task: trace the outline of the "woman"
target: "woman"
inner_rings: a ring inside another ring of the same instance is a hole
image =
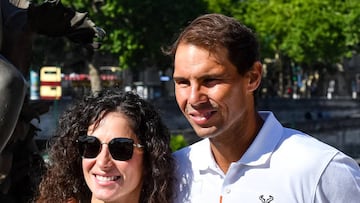
[[[49,152],[49,165],[48,170],[39,186],[39,196],[36,202],[120,202],[129,203],[134,202],[149,203],[170,202],[173,197],[172,186],[174,180],[173,176],[174,166],[169,144],[170,138],[167,128],[163,124],[160,117],[151,104],[147,103],[136,94],[129,92],[124,93],[114,89],[107,89],[86,98],[82,101],[65,111],[61,118]]]

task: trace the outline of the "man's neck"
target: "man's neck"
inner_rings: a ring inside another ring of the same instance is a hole
[[[231,163],[240,160],[245,153],[248,149],[256,137],[264,122],[257,113],[253,120],[247,127],[242,130],[235,132],[229,132],[226,136],[222,136],[221,138],[215,137],[217,138],[210,138],[210,143],[212,152],[216,162],[223,172],[226,174]],[[243,124],[238,126],[244,126]]]

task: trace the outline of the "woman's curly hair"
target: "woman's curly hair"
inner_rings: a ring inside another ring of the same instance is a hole
[[[72,199],[83,202],[90,202],[91,196],[91,192],[87,186],[83,176],[82,167],[82,158],[78,151],[76,141],[79,136],[86,134],[89,126],[100,121],[108,112],[119,112],[125,114],[134,124],[134,131],[141,144],[144,145],[144,174],[143,183],[140,200],[141,203],[162,203],[171,202],[173,198],[174,168],[174,161],[172,157],[170,146],[170,134],[154,107],[148,102],[142,99],[134,93],[130,92],[123,92],[118,89],[112,88],[103,90],[85,98],[69,108],[63,113],[59,120],[59,124],[54,137],[50,140],[49,160],[48,169],[39,186],[39,191],[37,202],[66,202]]]

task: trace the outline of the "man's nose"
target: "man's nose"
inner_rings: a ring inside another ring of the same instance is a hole
[[[207,102],[207,98],[208,98],[205,90],[204,87],[203,87],[199,85],[194,85],[191,87],[190,94],[188,99],[188,103],[192,105],[196,105]]]

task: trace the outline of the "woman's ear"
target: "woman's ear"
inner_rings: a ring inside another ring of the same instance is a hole
[[[254,92],[260,85],[262,77],[262,64],[258,61],[256,62],[255,62],[250,70],[246,73],[248,78],[249,78],[248,89],[249,92]]]

